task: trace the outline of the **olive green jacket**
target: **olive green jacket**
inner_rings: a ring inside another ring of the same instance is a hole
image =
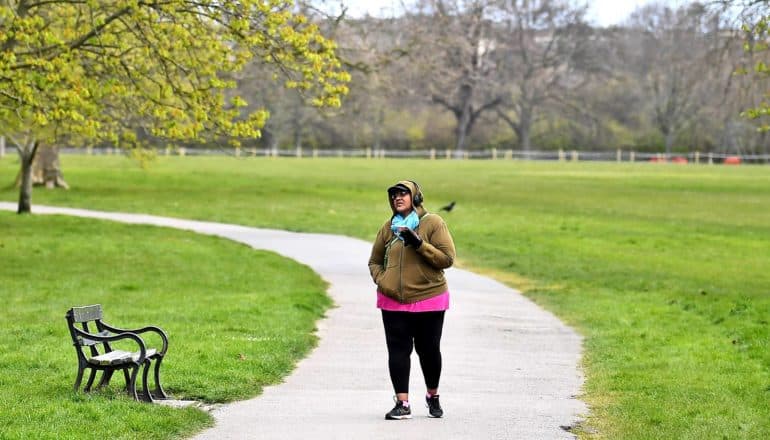
[[[455,249],[453,241],[445,222],[439,215],[429,213],[419,206],[415,209],[421,221],[416,231],[424,242],[417,250],[410,246],[404,246],[404,242],[396,237],[391,228],[391,220],[386,221],[377,234],[368,264],[372,278],[381,293],[402,303],[412,303],[436,296],[448,290],[443,270],[451,266],[455,258]]]

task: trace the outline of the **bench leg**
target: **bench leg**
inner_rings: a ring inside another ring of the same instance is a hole
[[[139,398],[136,389],[136,381],[140,367],[137,363],[136,366],[132,368],[132,372],[131,372],[129,381],[127,385],[128,393],[134,400],[139,400]]]
[[[96,369],[91,369],[91,372],[88,380],[84,389],[85,392],[90,392],[96,375],[97,371]]]
[[[144,361],[144,365],[142,379],[142,387],[144,395],[144,401],[152,403],[153,399],[152,395],[148,387],[148,374],[151,362],[148,358]]]
[[[160,366],[162,362],[163,358],[162,357],[156,360],[155,367],[155,389],[156,397],[164,399],[167,399],[168,397],[161,385],[160,380]]]
[[[114,370],[104,370],[100,381],[96,388],[101,389],[108,385],[114,372]]]
[[[74,386],[74,391],[76,392],[78,391],[82,381],[83,375],[85,369],[80,367],[79,366],[76,380]]]

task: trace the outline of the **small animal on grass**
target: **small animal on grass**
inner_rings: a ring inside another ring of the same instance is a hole
[[[454,207],[456,202],[454,200],[447,205],[440,208],[440,212],[441,211],[451,212],[452,211]]]

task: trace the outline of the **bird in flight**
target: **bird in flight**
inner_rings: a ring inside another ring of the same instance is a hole
[[[453,201],[447,205],[440,208],[440,212],[441,211],[451,212],[453,209],[455,205],[455,201]]]

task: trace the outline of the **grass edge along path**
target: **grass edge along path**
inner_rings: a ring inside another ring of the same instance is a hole
[[[89,394],[71,392],[76,370],[76,359],[67,332],[64,313],[70,306],[102,303],[107,321],[125,327],[155,324],[168,331],[171,348],[162,369],[164,386],[174,397],[225,403],[258,395],[264,386],[279,383],[316,344],[315,323],[331,304],[325,284],[311,269],[286,258],[220,238],[171,229],[62,216],[20,216],[3,210],[0,214],[0,251],[3,263],[0,267],[0,298],[13,313],[6,313],[0,331],[0,438],[80,438],[88,426],[90,436],[102,438],[175,438],[189,436],[214,423],[210,415],[194,408],[178,409],[135,402],[120,391],[121,381],[117,374],[108,389]]]

